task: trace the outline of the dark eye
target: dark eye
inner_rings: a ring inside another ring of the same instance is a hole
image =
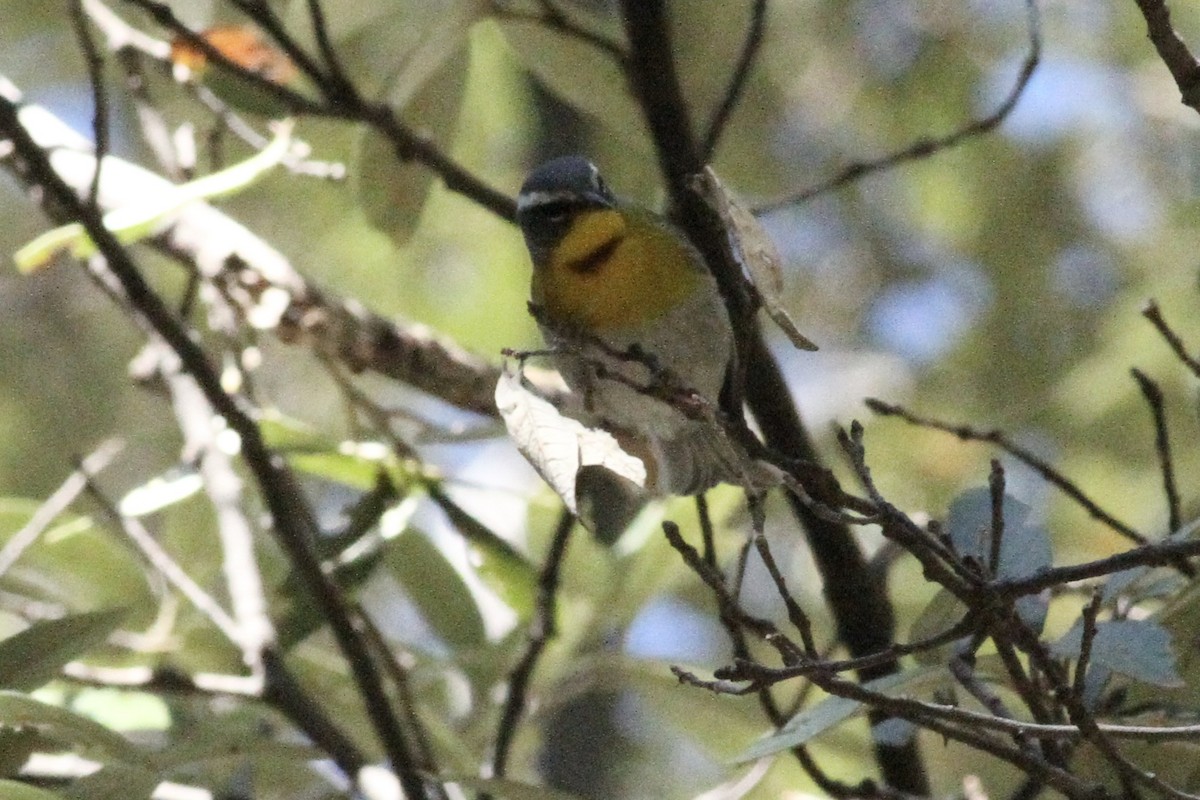
[[[554,224],[560,224],[566,221],[573,210],[573,206],[569,202],[563,201],[556,201],[547,203],[536,208],[535,212],[538,217],[547,222]]]

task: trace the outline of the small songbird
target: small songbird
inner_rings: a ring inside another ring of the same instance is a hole
[[[566,384],[582,401],[587,423],[609,430],[627,451],[646,462],[648,490],[659,495],[697,494],[721,482],[742,483],[743,457],[713,421],[734,355],[734,338],[730,321],[716,283],[700,254],[683,233],[661,216],[614,198],[594,164],[578,155],[549,160],[532,171],[519,192],[517,218],[533,262],[531,293],[533,310]]]

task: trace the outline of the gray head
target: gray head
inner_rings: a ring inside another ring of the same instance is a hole
[[[517,220],[535,261],[552,249],[567,232],[576,215],[583,211],[614,207],[616,202],[595,165],[581,156],[571,155],[552,159],[535,168],[528,176],[520,190],[517,203]]]

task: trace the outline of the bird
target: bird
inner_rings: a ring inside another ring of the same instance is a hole
[[[718,424],[720,401],[735,355],[735,336],[721,293],[703,258],[684,233],[659,214],[615,197],[593,162],[577,154],[551,159],[530,171],[517,196],[517,220],[532,261],[531,308],[566,385],[581,401],[580,421],[608,430],[625,450],[646,462],[648,492],[657,495],[696,495],[720,483],[743,483],[746,458]]]

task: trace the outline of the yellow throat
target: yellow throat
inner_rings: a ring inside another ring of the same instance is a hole
[[[599,333],[642,326],[658,319],[693,292],[705,287],[705,273],[697,253],[663,221],[641,209],[600,209],[581,212],[545,262],[534,266],[532,282],[532,300],[543,308],[551,320]]]

